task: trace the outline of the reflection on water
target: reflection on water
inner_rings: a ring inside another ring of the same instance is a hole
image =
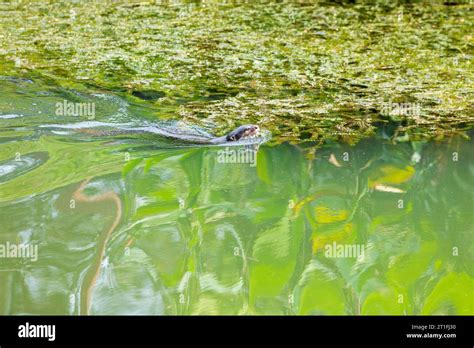
[[[204,314],[270,313],[335,314],[472,313],[472,210],[471,182],[473,167],[468,156],[470,144],[462,141],[439,145],[425,144],[419,147],[420,162],[412,164],[413,149],[409,144],[391,145],[372,140],[351,148],[333,145],[318,151],[314,160],[308,160],[298,148],[287,145],[260,148],[256,168],[246,164],[217,163],[216,149],[199,148],[183,150],[131,152],[129,162],[120,157],[120,148],[98,144],[63,143],[57,138],[30,145],[49,153],[49,160],[41,166],[3,182],[1,189],[1,242],[38,244],[39,261],[1,259],[1,313],[79,313],[84,292],[91,291],[91,313]],[[363,255],[337,254],[337,245],[363,245]],[[92,180],[84,186],[84,199],[78,199],[79,186],[90,176]],[[334,255],[326,252],[335,246]]]
[[[384,140],[370,139],[353,146],[334,144],[318,149],[313,157],[298,147],[286,144],[260,146],[256,165],[218,161],[218,147],[163,148],[148,139],[118,142],[100,138],[76,139],[68,135],[39,133],[18,127],[17,118],[3,119],[0,137],[0,244],[38,245],[38,259],[4,257],[0,259],[0,314],[413,314],[474,314],[472,202],[472,142],[455,138],[443,143],[406,143],[394,145]]]

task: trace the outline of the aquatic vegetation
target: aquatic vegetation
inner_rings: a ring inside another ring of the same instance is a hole
[[[287,2],[240,2],[223,4],[217,1],[175,2],[64,2],[37,1],[3,3],[0,12],[0,74],[42,79],[67,88],[109,90],[119,93],[135,103],[152,108],[153,117],[180,119],[226,131],[241,123],[257,123],[271,130],[276,142],[286,141],[319,143],[329,139],[342,140],[352,143],[373,133],[379,124],[394,124],[388,135],[398,140],[442,137],[460,133],[472,126],[473,37],[472,32],[473,13],[469,4],[447,6],[437,2],[380,1],[373,4],[337,4],[321,1]],[[386,106],[397,104],[413,106],[409,114]]]

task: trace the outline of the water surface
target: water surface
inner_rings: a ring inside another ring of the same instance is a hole
[[[332,143],[310,151],[297,145],[267,143],[260,146],[255,163],[222,163],[218,159],[220,147],[179,147],[155,136],[97,137],[66,131],[52,131],[47,125],[87,122],[86,118],[56,114],[55,105],[65,99],[96,103],[95,122],[144,124],[149,121],[146,108],[128,103],[113,93],[84,93],[43,86],[36,81],[4,78],[0,82],[0,243],[38,246],[38,258],[0,258],[0,314],[398,314],[474,314],[472,194],[472,142],[453,137],[443,142],[408,142],[393,144],[382,136],[365,139],[354,146]],[[357,247],[358,254],[331,254],[327,251],[342,245]]]

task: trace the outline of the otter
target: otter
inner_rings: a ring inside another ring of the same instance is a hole
[[[250,124],[240,126],[223,136],[217,137],[207,134],[192,134],[184,132],[180,132],[179,129],[171,130],[159,127],[153,126],[144,127],[124,128],[112,130],[100,130],[88,128],[78,128],[78,132],[89,134],[95,136],[109,136],[142,133],[147,133],[156,134],[163,137],[182,141],[186,143],[195,144],[203,144],[218,145],[258,137],[260,134],[260,130],[259,126]]]

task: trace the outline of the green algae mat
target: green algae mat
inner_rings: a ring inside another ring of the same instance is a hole
[[[15,62],[13,67],[4,67],[8,74],[32,73],[44,76],[66,87],[80,86],[111,90],[156,108],[156,118],[182,118],[194,123],[210,123],[219,129],[229,129],[239,123],[257,123],[271,129],[279,141],[314,142],[336,137],[351,142],[373,133],[377,122],[397,121],[400,136],[440,138],[447,134],[462,133],[473,122],[473,9],[467,2],[449,6],[437,1],[406,3],[393,1],[381,1],[369,4],[333,4],[329,2],[239,2],[223,4],[214,1],[164,4],[149,2],[32,2],[4,3],[0,12],[0,61]],[[417,106],[416,117],[392,107],[385,111],[390,104],[411,103]]]

